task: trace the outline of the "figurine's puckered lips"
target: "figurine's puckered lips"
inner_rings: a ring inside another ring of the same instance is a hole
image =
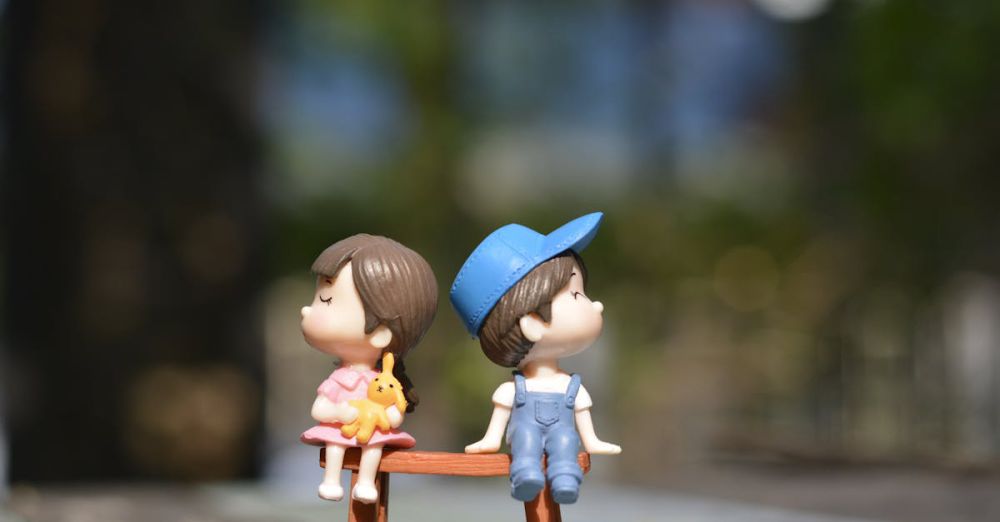
[[[484,319],[504,294],[533,269],[540,264],[569,249],[579,253],[593,240],[603,218],[603,213],[595,212],[570,221],[549,234],[544,235],[519,224],[509,224],[498,229],[485,238],[466,260],[455,279],[450,291],[451,302],[468,330],[473,336],[477,336]]]

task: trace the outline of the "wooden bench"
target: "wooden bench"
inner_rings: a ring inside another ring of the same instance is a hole
[[[384,450],[375,482],[380,495],[376,504],[366,504],[351,500],[348,521],[353,522],[387,522],[389,497],[389,473],[426,474],[479,477],[508,476],[511,459],[509,454],[472,454],[388,449]],[[547,484],[535,500],[523,503],[527,522],[561,522],[560,506],[555,503]],[[344,456],[343,469],[351,470],[351,489],[346,492],[348,497],[356,484],[361,453],[359,448],[349,448]],[[590,470],[590,455],[582,451],[578,457],[580,465],[585,474]],[[325,449],[320,450],[320,465],[325,467]]]

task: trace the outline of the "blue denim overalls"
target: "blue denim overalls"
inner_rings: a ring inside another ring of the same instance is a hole
[[[576,429],[574,407],[580,384],[580,375],[573,374],[565,393],[541,392],[530,392],[526,390],[525,377],[519,372],[514,372],[515,400],[508,428],[507,442],[510,446],[512,455],[510,474],[512,496],[518,500],[526,502],[535,498],[543,487],[545,479],[542,473],[541,462],[543,451],[547,456],[547,475],[554,500],[562,505],[576,502],[583,474],[577,460],[580,439]]]

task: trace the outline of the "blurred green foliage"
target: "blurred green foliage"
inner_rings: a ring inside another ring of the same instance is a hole
[[[923,318],[943,313],[945,292],[955,275],[972,270],[996,278],[1000,183],[995,150],[1000,131],[999,67],[994,57],[1000,46],[1000,4],[989,1],[942,3],[890,0],[879,2],[837,2],[818,19],[772,29],[786,36],[792,51],[792,72],[759,121],[764,133],[703,163],[699,174],[722,185],[709,193],[690,188],[670,161],[638,162],[621,195],[563,193],[511,207],[505,216],[478,211],[466,201],[463,164],[472,140],[489,124],[472,118],[458,93],[462,44],[455,27],[455,7],[440,2],[429,4],[300,2],[297,9],[332,20],[340,42],[395,70],[415,114],[405,151],[363,176],[375,181],[371,191],[315,194],[272,213],[272,274],[303,273],[315,252],[341,237],[362,231],[391,236],[423,253],[436,270],[443,296],[462,261],[483,236],[505,222],[519,222],[544,231],[597,207],[607,213],[606,225],[584,255],[592,273],[589,293],[606,302],[612,395],[595,399],[626,448],[625,464],[637,471],[650,455],[682,460],[733,448],[746,452],[811,448],[807,453],[910,459],[928,455],[946,459],[961,453],[956,392],[927,387],[925,382],[952,379],[946,357],[939,320],[928,335]],[[483,359],[443,298],[437,323],[409,365],[417,383],[457,413],[449,418],[457,442],[475,440],[485,425],[491,391],[506,374]]]

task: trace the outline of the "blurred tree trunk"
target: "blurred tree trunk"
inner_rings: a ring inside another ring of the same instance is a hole
[[[203,478],[254,474],[261,427],[262,350],[254,316],[261,260],[261,201],[256,182],[260,154],[253,111],[255,46],[261,7],[253,1],[10,0],[3,17],[5,152],[0,204],[3,228],[3,315],[7,366],[0,381],[5,387],[12,448],[11,480],[75,480],[137,476]]]

